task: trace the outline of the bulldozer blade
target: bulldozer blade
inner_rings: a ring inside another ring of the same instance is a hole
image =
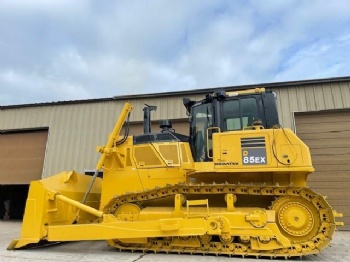
[[[17,244],[19,240],[20,239],[15,239],[11,241],[7,248],[7,250],[11,250],[15,249],[15,247]]]
[[[53,225],[65,225],[89,223],[96,219],[96,215],[92,214],[89,210],[95,210],[95,213],[101,212],[98,210],[100,202],[101,186],[101,179],[97,178],[92,187],[84,205],[80,203],[82,200],[91,180],[91,176],[83,175],[72,171],[60,173],[51,177],[36,181],[31,182],[28,195],[21,231],[21,235],[19,239],[12,240],[7,249],[9,250],[35,246],[47,245],[48,226]],[[70,199],[69,203],[64,199]],[[80,206],[85,207],[85,209],[81,209]]]
[[[32,249],[46,247],[61,244],[65,242],[50,242],[46,240],[41,240],[37,243],[29,243],[26,245],[20,247],[16,247],[18,242],[19,242],[19,239],[13,239],[9,245],[8,244],[7,250],[11,250],[18,249],[16,250],[23,249]],[[23,242],[22,243],[23,245]]]

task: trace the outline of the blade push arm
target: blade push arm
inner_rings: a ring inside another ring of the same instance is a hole
[[[106,146],[102,147],[98,147],[97,150],[102,154],[96,166],[96,170],[100,170],[102,167],[107,154],[109,153],[113,146],[113,143],[118,136],[119,136],[121,129],[129,114],[132,110],[132,107],[130,103],[125,103],[125,104],[119,117],[118,120],[115,125],[113,131],[110,135],[107,143]]]

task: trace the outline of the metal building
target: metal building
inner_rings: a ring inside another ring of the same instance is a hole
[[[341,229],[350,230],[350,165],[350,77],[335,78],[241,86],[237,86],[145,95],[122,96],[110,98],[35,104],[7,106],[0,107],[0,220],[4,215],[3,201],[11,200],[12,217],[21,218],[29,182],[34,180],[53,175],[64,170],[75,170],[83,173],[94,168],[99,156],[95,149],[97,145],[103,145],[112,129],[121,109],[126,101],[130,102],[134,109],[131,116],[131,134],[138,134],[142,132],[143,110],[144,104],[157,106],[157,111],[152,111],[153,130],[157,129],[159,120],[164,119],[172,119],[173,127],[178,133],[188,134],[187,119],[182,102],[182,97],[189,97],[193,100],[200,100],[208,93],[218,90],[232,91],[243,88],[264,87],[277,92],[280,122],[283,127],[292,128],[298,135],[310,147],[316,172],[309,177],[309,185],[317,191],[328,196],[328,200],[337,211],[344,213],[346,226]]]

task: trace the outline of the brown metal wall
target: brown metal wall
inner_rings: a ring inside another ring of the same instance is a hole
[[[294,118],[293,113],[296,112],[319,111],[320,110],[337,109],[350,108],[350,82],[332,82],[328,83],[312,84],[275,88],[270,88],[277,93],[278,111],[281,124],[285,127],[294,128]]]
[[[0,113],[0,130],[49,127],[49,133],[45,158],[45,163],[43,173],[43,177],[51,176],[66,170],[74,170],[81,172],[94,169],[100,154],[96,152],[96,146],[105,144],[123,105],[110,101],[97,103],[72,104],[45,106],[35,106],[1,110]]]
[[[336,111],[326,112],[302,113],[296,114],[295,119],[297,135],[310,147],[313,164],[317,171],[309,176],[309,184],[311,188],[325,196],[334,209],[344,214],[344,218],[341,220],[345,222],[345,227],[339,227],[340,230],[350,230],[350,120],[350,111]]]
[[[28,184],[33,180],[41,179],[48,133],[46,129],[41,131],[21,132],[4,133],[0,135],[0,185],[13,184]]]

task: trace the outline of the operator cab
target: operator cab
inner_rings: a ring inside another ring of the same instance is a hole
[[[213,95],[208,94],[204,100],[196,102],[184,97],[183,101],[190,119],[190,134],[189,141],[195,162],[205,162],[212,161],[212,134],[216,132],[224,132],[237,131],[249,129],[255,129],[255,125],[266,129],[271,128],[275,125],[278,125],[278,118],[275,94],[271,91],[266,91],[262,88],[253,89],[234,92],[217,91]]]

